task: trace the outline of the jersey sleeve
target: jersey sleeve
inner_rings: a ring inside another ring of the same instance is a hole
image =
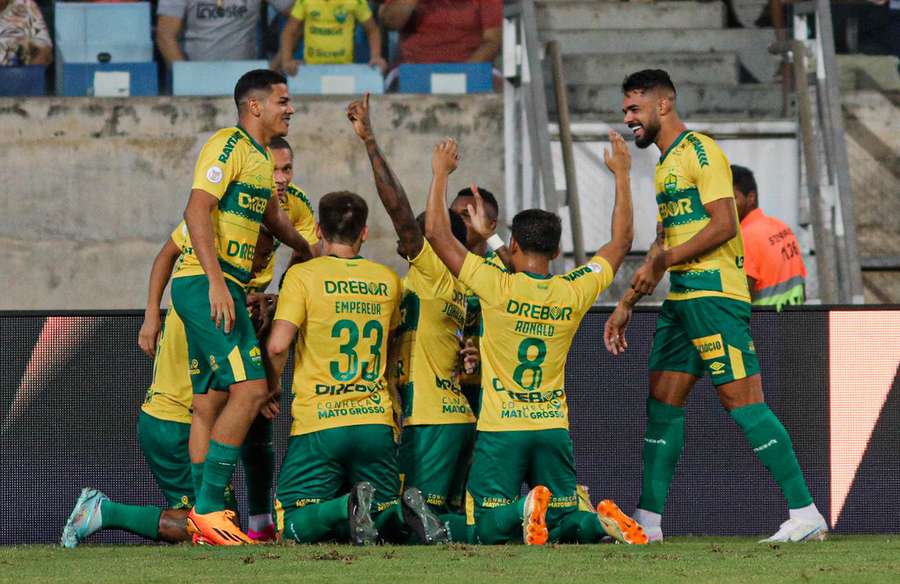
[[[297,0],[291,10],[290,16],[298,20],[305,20],[306,16],[306,0]]]
[[[316,235],[316,224],[314,212],[304,193],[298,189],[298,195],[288,194],[295,198],[292,202],[292,220],[294,227],[299,234],[307,241],[310,246],[314,246],[319,241]]]
[[[306,301],[309,295],[303,282],[301,266],[297,265],[290,268],[286,273],[281,287],[274,319],[288,321],[299,328],[306,318]]]
[[[236,147],[228,154],[224,151],[231,134],[227,132],[219,132],[207,141],[200,153],[195,169],[192,189],[199,189],[209,193],[218,199],[222,198],[229,185],[236,176],[238,167],[237,159],[240,157],[240,153]]]
[[[185,222],[181,221],[171,234],[170,238],[173,242],[180,250],[184,251],[185,248],[190,246],[190,241],[187,227]]]
[[[510,284],[510,275],[508,271],[473,253],[468,253],[458,278],[476,294],[481,302],[488,306],[500,303],[508,291]]]
[[[178,18],[184,21],[188,7],[188,2],[185,0],[159,0],[157,7],[157,16],[169,16]]]
[[[356,6],[354,10],[354,14],[358,23],[362,23],[367,21],[373,17],[372,13],[367,0],[356,0]]]
[[[453,277],[449,270],[433,250],[428,241],[424,240],[422,249],[418,255],[409,262],[417,274],[420,284],[424,286],[424,290],[418,290],[419,293],[429,293],[433,298],[441,297],[452,292],[454,286]]]
[[[701,203],[705,205],[722,198],[734,198],[731,169],[726,156],[719,146],[711,140],[702,140],[692,135],[690,141],[693,147],[694,156],[692,162],[695,183],[699,192]]]
[[[606,259],[596,254],[586,265],[580,266],[563,276],[563,278],[570,281],[576,297],[576,303],[579,312],[586,312],[596,301],[600,294],[610,286],[616,274]]]

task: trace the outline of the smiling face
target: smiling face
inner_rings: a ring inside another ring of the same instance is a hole
[[[654,91],[641,91],[635,90],[627,93],[624,98],[623,103],[624,123],[632,130],[636,145],[643,150],[655,142],[661,127],[661,122],[657,106],[658,98]]]
[[[287,136],[291,119],[294,112],[286,84],[279,83],[271,85],[271,90],[264,99],[258,99],[260,115],[260,122],[267,133],[273,136]]]
[[[276,192],[281,200],[285,199],[288,186],[293,178],[293,157],[290,149],[284,148],[271,149],[272,158],[274,169],[274,179],[276,187]]]

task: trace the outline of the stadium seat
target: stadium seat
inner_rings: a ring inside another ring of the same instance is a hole
[[[264,60],[242,60],[240,61],[182,61],[173,63],[172,72],[172,95],[210,96],[223,95],[232,95],[237,81],[243,74],[254,69],[268,69],[268,63]]]
[[[46,65],[29,65],[28,66],[6,67],[0,67],[0,96],[46,96]]]
[[[398,67],[398,76],[399,80],[398,91],[402,93],[430,93],[445,94],[488,93],[493,91],[492,68],[491,63],[453,63],[451,64],[403,64]]]
[[[380,94],[384,92],[384,79],[380,72],[364,64],[350,64],[346,65],[309,65],[301,66],[296,76],[288,77],[288,89],[291,94],[327,94],[335,95],[358,94],[365,92]]]
[[[157,72],[153,57],[150,21],[150,3],[144,2],[106,4],[102,3],[67,3],[56,3],[54,15],[57,94],[69,96],[92,95],[158,95]]]

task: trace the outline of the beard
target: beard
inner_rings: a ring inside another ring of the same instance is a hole
[[[655,141],[660,129],[659,123],[652,125],[647,125],[643,126],[643,134],[641,138],[635,137],[635,143],[638,148],[645,149],[656,142]]]

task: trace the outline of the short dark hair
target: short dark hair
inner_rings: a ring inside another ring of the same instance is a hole
[[[451,209],[448,209],[452,234],[461,244],[465,245],[467,240],[467,228],[465,222],[461,216]],[[418,215],[416,219],[420,229],[421,229],[424,234],[425,228],[425,223],[426,213],[423,212]]]
[[[674,84],[669,75],[665,70],[657,69],[646,69],[631,74],[626,77],[622,84],[622,88],[623,94],[627,94],[633,91],[645,92],[660,89],[669,89],[675,96],[676,92]]]
[[[552,256],[558,251],[562,232],[562,225],[560,217],[553,213],[539,209],[530,209],[519,212],[513,219],[511,230],[512,236],[523,251],[537,253]]]
[[[758,193],[755,178],[752,172],[749,168],[738,165],[731,165],[731,169],[733,177],[733,186],[737,188],[742,193],[746,195],[753,191]]]
[[[256,69],[248,72],[241,76],[235,85],[234,98],[236,106],[240,111],[241,104],[248,96],[251,92],[259,90],[271,91],[271,85],[287,83],[286,77],[280,73],[276,71],[265,69]]]
[[[479,193],[486,204],[493,209],[493,219],[497,219],[499,215],[499,206],[496,198],[492,192],[481,187],[477,187]],[[458,192],[456,196],[457,198],[462,197],[474,197],[474,193],[471,187],[466,187]]]
[[[326,193],[319,201],[319,224],[324,238],[332,243],[355,244],[366,225],[368,214],[368,207],[364,199],[357,194],[347,191]]]
[[[285,149],[291,152],[292,157],[293,155],[293,150],[291,146],[288,141],[284,138],[280,136],[275,136],[270,139],[269,145],[269,150],[281,150]]]

